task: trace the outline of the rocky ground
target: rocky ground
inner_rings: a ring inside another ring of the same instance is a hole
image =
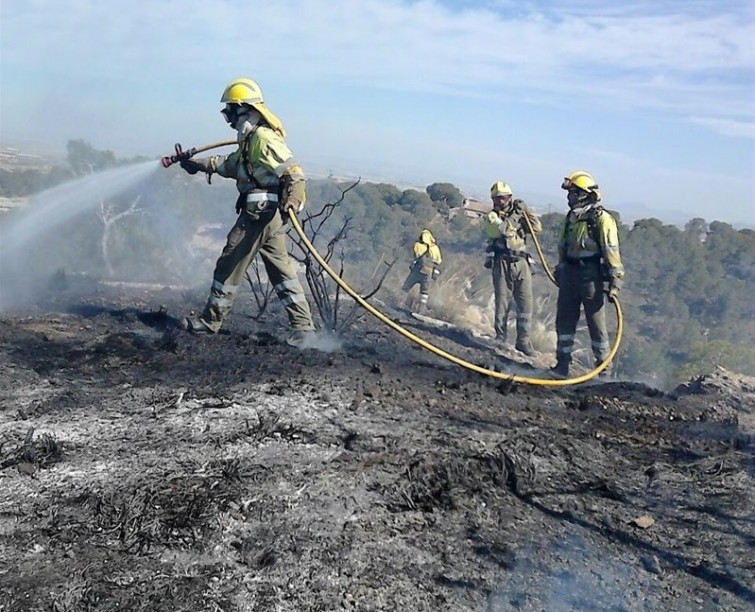
[[[669,394],[639,384],[615,381],[558,389],[513,384],[468,372],[414,345],[368,316],[340,339],[322,337],[320,349],[298,350],[287,346],[279,313],[254,322],[238,304],[226,332],[208,339],[176,331],[173,317],[202,304],[202,298],[164,289],[126,293],[112,287],[75,300],[60,299],[0,318],[0,611],[231,611],[440,610],[447,611],[560,610],[753,610],[755,598],[755,381],[718,370]],[[413,332],[470,361],[543,374],[493,350],[480,338],[406,317]]]

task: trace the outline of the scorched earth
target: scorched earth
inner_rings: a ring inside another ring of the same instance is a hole
[[[225,334],[197,338],[175,329],[175,320],[203,299],[165,290],[138,293],[100,289],[85,298],[52,301],[0,316],[0,611],[150,611],[510,610],[752,610],[755,603],[754,381],[719,369],[668,394],[630,381],[555,389],[512,384],[468,372],[417,347],[370,317],[361,320],[341,339],[323,338],[322,350],[287,347],[279,312],[255,322],[239,306]],[[416,334],[474,363],[512,364],[477,337],[408,320]]]

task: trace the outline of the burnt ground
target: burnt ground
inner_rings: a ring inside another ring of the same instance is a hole
[[[163,290],[128,294],[102,290],[90,296],[0,315],[0,608],[1,612],[125,610],[183,611],[480,610],[751,610],[755,602],[755,381],[719,370],[670,394],[627,381],[557,389],[516,385],[473,374],[416,347],[369,316],[323,350],[288,348],[278,313],[255,323],[238,303],[226,332],[208,339],[175,331],[171,319],[202,303],[202,298]],[[492,354],[480,339],[414,321],[412,330],[443,348],[478,363],[489,362]]]

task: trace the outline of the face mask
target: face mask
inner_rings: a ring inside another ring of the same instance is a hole
[[[252,108],[246,109],[244,113],[239,115],[237,119],[235,127],[237,130],[239,140],[243,140],[248,134],[250,134],[259,123],[261,116],[258,111]]]
[[[575,189],[569,189],[567,196],[567,200],[569,207],[573,209],[577,207],[581,207],[589,205],[589,198],[587,194],[579,190]]]

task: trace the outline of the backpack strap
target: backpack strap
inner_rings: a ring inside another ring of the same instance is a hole
[[[261,187],[253,176],[253,168],[249,154],[251,146],[251,141],[261,123],[257,123],[245,138],[241,145],[241,155],[243,166],[254,189],[260,189]]]
[[[598,217],[606,210],[601,206],[596,206],[588,211],[587,220],[588,232],[590,237],[600,246],[598,223]]]

